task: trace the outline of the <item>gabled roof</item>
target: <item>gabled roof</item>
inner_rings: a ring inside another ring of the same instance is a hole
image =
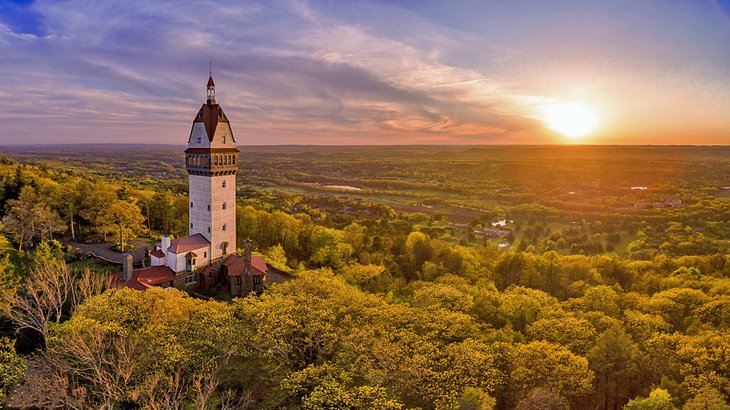
[[[159,258],[164,258],[165,256],[163,251],[158,249],[156,249],[152,251],[151,250],[150,255]]]
[[[188,252],[205,248],[210,246],[210,242],[201,234],[196,234],[190,236],[179,238],[172,240],[168,249],[171,252],[175,254],[182,254]]]
[[[138,290],[144,290],[153,286],[164,283],[173,281],[175,274],[168,266],[152,266],[132,271],[132,278],[128,281],[123,281],[123,272],[116,273],[108,278],[107,285],[109,288],[118,289],[126,287]]]
[[[244,257],[235,253],[228,258],[222,264],[228,268],[228,276],[242,276],[244,272]],[[256,276],[265,275],[268,270],[265,260],[260,255],[252,255],[251,260],[251,273]]]
[[[211,75],[210,77],[209,75],[209,81],[208,79],[207,87],[215,87],[215,85]]]

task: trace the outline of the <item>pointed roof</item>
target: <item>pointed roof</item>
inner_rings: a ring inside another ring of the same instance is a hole
[[[218,123],[230,123],[219,104],[206,104],[208,103],[202,105],[194,120],[194,123],[202,123],[204,124],[209,141],[213,140]]]
[[[215,85],[211,75],[210,77],[209,75],[209,81],[208,79],[207,87],[215,87]]]

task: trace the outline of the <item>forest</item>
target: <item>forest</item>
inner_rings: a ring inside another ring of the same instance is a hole
[[[164,146],[16,147],[6,150],[0,160],[0,313],[0,399],[7,408],[223,409],[729,409],[730,392],[730,147],[595,147],[591,146],[409,147],[241,147],[237,210],[238,244],[249,237],[268,263],[292,274],[296,279],[270,286],[261,294],[235,299],[224,293],[202,299],[174,290],[105,290],[105,276],[122,270],[81,253],[72,243],[106,244],[115,251],[130,250],[139,242],[154,243],[164,234],[187,235],[187,180],[181,148]]]

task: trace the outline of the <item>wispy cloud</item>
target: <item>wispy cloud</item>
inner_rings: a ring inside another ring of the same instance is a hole
[[[403,40],[380,35],[363,25],[343,22],[303,2],[249,4],[200,2],[59,2],[41,1],[31,6],[42,22],[41,35],[19,33],[6,26],[0,26],[0,52],[8,60],[0,69],[3,79],[0,92],[13,97],[0,101],[0,119],[3,123],[0,140],[5,143],[42,141],[52,138],[69,142],[149,142],[152,133],[156,142],[179,143],[185,141],[192,115],[202,101],[207,62],[212,59],[220,97],[241,143],[390,143],[460,141],[461,136],[499,141],[512,130],[532,126],[529,120],[504,114],[499,107],[503,86],[475,71],[441,62],[441,57],[459,44],[445,28],[441,33],[411,15],[402,14],[414,27]],[[393,19],[397,9],[387,9]]]
[[[602,72],[602,80],[582,76],[576,67],[557,64],[549,56],[562,54],[545,46],[550,39],[535,41],[540,49],[530,49],[519,26],[514,28],[514,41],[495,40],[478,30],[462,29],[413,11],[375,2],[333,3],[327,5],[302,1],[253,2],[175,1],[38,1],[13,12],[15,21],[26,13],[25,24],[11,24],[0,17],[0,79],[0,143],[75,142],[148,142],[185,143],[194,112],[203,101],[208,62],[212,60],[219,98],[231,120],[239,143],[491,143],[551,142],[535,113],[540,105],[564,95],[612,94],[611,72]]]

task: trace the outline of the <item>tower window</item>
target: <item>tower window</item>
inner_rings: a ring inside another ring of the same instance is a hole
[[[209,226],[207,229],[208,233],[212,232],[211,231],[211,229]]]
[[[226,180],[222,180],[222,187],[225,188],[226,186]]]
[[[193,208],[193,203],[191,200],[190,204],[190,208]]]
[[[204,258],[207,258],[207,251],[204,251]]]
[[[223,224],[222,229],[224,231],[226,231],[226,226],[227,228],[226,224]]]
[[[226,208],[226,202],[223,202],[222,205],[222,209],[225,210]]]
[[[191,223],[190,226],[191,229],[193,229],[193,223]]]
[[[226,137],[224,134],[222,137],[222,143],[225,144],[226,142]]]
[[[208,211],[212,210],[211,209],[211,207],[209,203],[207,206]]]
[[[197,137],[197,143],[200,144],[201,142],[201,137]]]

